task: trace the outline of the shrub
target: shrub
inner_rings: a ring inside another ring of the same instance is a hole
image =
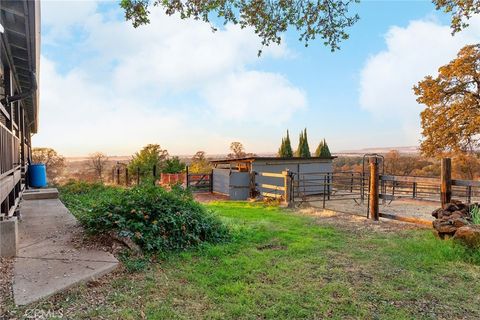
[[[204,242],[216,243],[226,240],[228,236],[228,230],[221,221],[204,207],[195,201],[190,193],[179,186],[175,186],[169,191],[157,186],[146,184],[128,189],[87,184],[82,184],[64,186],[60,191],[66,193],[67,205],[74,203],[74,210],[87,230],[94,234],[112,231],[118,232],[119,235],[129,237],[144,250],[150,252],[172,250],[181,250],[198,245]],[[81,201],[72,201],[75,197],[72,192],[80,195]],[[79,209],[79,203],[84,206]]]
[[[480,225],[480,207],[477,205],[473,205],[471,208],[470,213],[474,224],[479,225]]]

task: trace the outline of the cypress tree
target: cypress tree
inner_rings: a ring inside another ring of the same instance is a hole
[[[325,139],[322,140],[324,141],[321,141],[318,147],[316,152],[316,156],[324,158],[329,158],[331,157],[331,153]]]
[[[320,157],[322,152],[323,144],[323,140],[321,140],[315,152],[315,156],[318,157]]]
[[[297,157],[301,157],[302,148],[303,144],[303,131],[301,131],[299,137],[299,143],[296,151],[295,152],[295,156]]]
[[[293,156],[293,151],[292,149],[290,140],[289,136],[289,132],[287,129],[287,135],[284,141],[284,151],[283,156],[288,158],[292,158]]]
[[[293,153],[289,136],[289,132],[287,129],[287,133],[286,137],[282,138],[281,146],[280,147],[278,151],[278,156],[284,158],[291,158],[293,157]]]
[[[306,128],[300,133],[299,141],[299,145],[296,154],[298,157],[305,158],[310,158],[311,156],[309,147],[308,142],[308,140]]]
[[[278,157],[284,157],[285,151],[285,138],[282,138],[281,146],[279,148],[278,153]]]

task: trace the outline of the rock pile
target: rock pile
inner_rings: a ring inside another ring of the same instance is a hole
[[[474,247],[480,246],[480,225],[474,225],[471,217],[470,210],[471,206],[464,204],[460,201],[451,200],[453,202],[447,204],[444,208],[440,208],[433,211],[431,215],[437,219],[433,223],[433,227],[437,232],[441,239],[451,238],[451,237],[469,246]]]
[[[470,210],[469,206],[457,201],[445,205],[445,208],[439,208],[432,212],[432,216],[437,219],[432,223],[434,228],[438,233],[438,234],[442,239],[446,237],[452,237],[456,232],[458,228],[471,224]]]

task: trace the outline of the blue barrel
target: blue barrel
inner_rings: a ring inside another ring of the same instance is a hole
[[[35,188],[39,188],[46,187],[47,185],[46,167],[45,164],[39,163],[37,164],[31,164],[29,167],[29,178],[30,186]]]

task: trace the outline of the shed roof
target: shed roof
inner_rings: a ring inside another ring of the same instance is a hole
[[[243,162],[266,161],[298,161],[302,162],[304,161],[327,160],[331,160],[337,158],[336,156],[327,157],[315,157],[305,158],[295,157],[291,158],[285,157],[269,157],[255,156],[251,156],[253,157],[248,157],[233,159],[227,159],[211,160],[212,163],[218,163],[216,164],[224,163]]]

